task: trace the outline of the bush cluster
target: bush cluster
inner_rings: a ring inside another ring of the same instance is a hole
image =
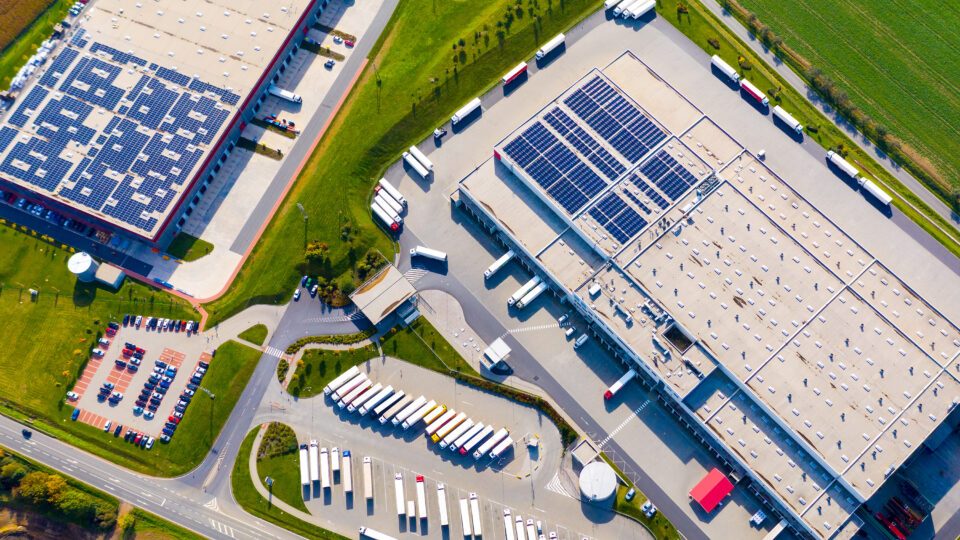
[[[298,450],[297,439],[294,430],[288,425],[277,422],[271,422],[268,426],[265,432],[258,450],[257,459],[262,459],[287,454]]]
[[[286,354],[294,354],[308,344],[350,344],[362,341],[373,335],[376,331],[375,327],[372,327],[356,334],[315,336],[310,336],[299,339],[295,342],[287,347]]]

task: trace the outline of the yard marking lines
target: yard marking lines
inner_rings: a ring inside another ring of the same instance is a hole
[[[648,398],[636,409],[619,425],[604,438],[597,446],[601,448],[627,425],[631,421],[638,416],[641,411],[651,402]]]
[[[510,334],[515,334],[533,331],[536,331],[550,329],[559,328],[559,324],[555,323],[547,324],[533,326],[521,327],[507,330],[504,334],[500,336],[501,338],[506,336]]]
[[[555,474],[553,478],[545,487],[547,489],[563,496],[571,497],[569,493],[565,489],[562,484],[558,474]]]
[[[269,345],[264,351],[267,355],[275,357],[279,359],[283,356],[283,351]]]
[[[424,269],[418,268],[412,268],[404,272],[403,276],[412,284],[419,280],[430,271]]]

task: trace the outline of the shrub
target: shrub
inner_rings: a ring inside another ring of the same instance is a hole
[[[311,336],[300,339],[287,347],[286,354],[294,354],[308,344],[314,343],[319,344],[351,344],[359,342],[372,336],[376,330],[375,326],[356,334],[317,336]]]
[[[718,39],[714,37],[707,39],[708,44],[709,44],[715,49],[719,49],[720,47],[720,43]]]
[[[268,426],[265,432],[257,455],[258,459],[262,459],[282,455],[296,451],[298,449],[296,436],[292,428],[288,425],[277,422],[272,422]]]
[[[278,380],[282,383],[285,379],[289,369],[289,363],[285,358],[281,358],[278,364],[277,368],[277,372]]]

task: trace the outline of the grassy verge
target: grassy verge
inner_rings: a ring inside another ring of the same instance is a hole
[[[231,475],[231,485],[234,498],[250,514],[284,528],[296,534],[309,538],[339,540],[347,540],[342,536],[296,518],[271,504],[261,496],[254,486],[249,471],[249,458],[258,429],[257,427],[247,435],[240,447]]]
[[[352,366],[358,365],[380,355],[377,350],[372,344],[361,348],[344,350],[311,349],[306,351],[298,362],[296,371],[291,377],[287,389],[292,395],[304,398],[320,394],[328,383]]]
[[[860,168],[867,176],[871,176],[896,194],[892,204],[956,256],[960,256],[960,233],[945,219],[927,205],[875,161],[824,116],[737,37],[715,16],[699,2],[689,2],[687,13],[680,14],[671,4],[658,7],[658,14],[675,26],[708,54],[718,54],[732,66],[741,66],[740,71],[762,90],[771,96],[771,105],[780,105],[807,127],[805,134],[826,149],[840,149],[847,159]],[[743,69],[743,65],[750,65],[750,70]],[[710,44],[713,39],[716,46]]]
[[[262,324],[258,324],[249,328],[238,335],[239,338],[259,346],[263,344],[268,334],[268,330],[266,326]]]
[[[408,328],[395,328],[389,331],[381,340],[381,346],[385,354],[405,360],[419,366],[442,373],[459,372],[478,377],[479,375],[432,325],[425,318],[421,317]]]
[[[311,344],[335,344],[342,345],[358,343],[372,336],[377,330],[373,327],[364,331],[353,334],[333,335],[311,336],[299,339],[285,349],[287,354],[295,354],[306,345]]]
[[[151,539],[202,540],[204,537],[165,520],[153,514],[138,508],[135,508],[127,514],[133,516],[132,534],[133,540],[144,539]]]
[[[213,244],[206,241],[181,232],[174,239],[168,247],[166,252],[170,255],[186,262],[194,261],[210,253],[214,248]]]
[[[50,38],[55,25],[66,17],[73,3],[71,0],[8,0],[0,4],[3,8],[3,23],[0,27],[0,47],[4,47],[0,55],[0,88],[7,89],[12,79],[19,70],[36,51],[43,41]]]
[[[299,473],[299,448],[295,433],[289,426],[275,422],[268,426],[257,452],[257,466],[258,474],[266,486],[265,478],[270,477],[273,483],[268,488],[272,496],[304,512],[309,513],[303,501],[302,490]]]
[[[279,303],[288,298],[305,269],[303,236],[328,243],[330,249],[318,273],[330,281],[353,275],[363,253],[373,247],[391,257],[394,244],[371,219],[367,198],[379,174],[409,145],[427,136],[437,125],[474,96],[495,84],[503,73],[531,54],[546,40],[597,9],[600,0],[570,0],[519,4],[506,0],[475,3],[411,0],[400,3],[370,56],[371,60],[303,171],[226,294],[206,307],[213,325],[255,303]],[[307,234],[297,203],[301,203],[310,217]]]
[[[601,452],[600,457],[615,470],[620,478],[627,485],[619,485],[613,506],[613,510],[629,517],[639,522],[646,528],[659,540],[670,540],[679,538],[680,536],[674,525],[658,511],[652,518],[647,517],[641,510],[642,505],[647,501],[647,497],[636,488],[633,484],[605,454]],[[632,488],[636,490],[634,498],[630,501],[626,501],[626,493]]]

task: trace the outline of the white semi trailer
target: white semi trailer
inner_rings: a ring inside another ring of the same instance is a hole
[[[489,455],[490,459],[496,459],[500,457],[500,455],[513,445],[514,442],[512,438],[508,436],[495,446],[491,451]]]
[[[427,424],[425,431],[425,435],[430,438],[452,419],[457,415],[456,411],[452,409],[446,411],[440,416]]]
[[[505,530],[506,540],[514,540],[514,523],[509,509],[504,509],[503,514],[504,526]]]
[[[390,213],[386,212],[376,201],[372,201],[370,206],[372,214],[376,216],[380,221],[392,231],[398,231],[400,226],[398,222],[394,220]]]
[[[544,282],[540,282],[537,286],[522,297],[516,304],[517,309],[521,309],[528,305],[538,298],[542,293],[548,289],[548,285]]]
[[[436,260],[442,262],[447,262],[447,254],[444,252],[419,245],[410,249],[410,253],[411,257],[416,256],[420,256]]]
[[[424,480],[424,476],[417,476],[416,479],[417,513],[417,517],[421,520],[427,519],[427,513],[425,489]]]
[[[466,421],[467,421],[466,414],[461,412],[459,413],[453,418],[448,421],[430,436],[430,440],[435,443],[439,443]]]
[[[344,396],[337,403],[338,408],[343,409],[348,405],[358,398],[372,387],[372,382],[369,378],[365,378],[365,380]]]
[[[727,77],[734,83],[738,83],[740,78],[739,73],[732,67],[728,64],[718,55],[713,55],[711,59],[711,64]]]
[[[541,283],[542,279],[538,276],[535,276],[527,282],[512,295],[508,300],[508,306],[512,306],[529,292]]]
[[[509,432],[506,428],[502,428],[483,443],[473,454],[473,458],[476,460],[489,453],[496,445],[509,436]]]
[[[488,279],[500,270],[514,258],[515,254],[514,250],[508,250],[505,254],[492,263],[484,273],[484,278]]]
[[[353,490],[352,461],[350,450],[344,450],[342,454],[342,462],[341,481],[345,493],[352,494]]]
[[[377,383],[347,405],[347,411],[351,413],[355,411],[365,403],[369,402],[373,398],[381,392],[383,387],[382,383]]]
[[[481,102],[479,98],[475,97],[455,113],[451,118],[452,125],[455,125],[462,121],[481,108]]]
[[[623,0],[618,2],[614,8],[613,11],[614,16],[620,16],[626,8],[633,4],[637,0]]]
[[[381,178],[377,184],[384,190],[395,200],[405,207],[407,206],[407,202],[400,192],[391,184],[384,178]]]
[[[473,532],[475,537],[482,537],[482,528],[478,496],[476,493],[469,493],[473,527]]]
[[[432,171],[434,167],[433,163],[415,146],[411,146],[408,151],[427,171]]]
[[[358,386],[368,379],[366,375],[361,373],[343,385],[331,394],[331,398],[334,402],[338,402],[346,395]]]
[[[379,418],[392,407],[402,399],[405,395],[404,391],[401,390],[389,397],[374,409],[371,415]]]
[[[635,369],[630,369],[620,378],[607,389],[604,394],[604,400],[610,400],[628,383],[638,375]]]
[[[362,463],[362,468],[364,487],[364,496],[366,500],[371,501],[373,500],[373,494],[372,463],[370,457],[364,457]]]
[[[402,156],[406,163],[418,173],[421,177],[425,178],[429,175],[429,171],[412,155],[408,152],[403,152]]]
[[[407,430],[418,423],[428,413],[438,406],[436,400],[431,400],[423,405],[412,413],[404,420],[400,424],[401,430]]]
[[[455,451],[469,441],[487,426],[480,422],[464,432],[454,441],[449,444],[451,451]]]
[[[561,33],[551,39],[542,46],[536,53],[536,59],[540,60],[544,58],[557,48],[564,44],[565,40],[565,36]]]
[[[391,419],[391,423],[395,426],[399,425],[421,407],[427,402],[425,396],[421,395],[421,396],[408,405],[408,406],[400,411]]]
[[[445,405],[440,405],[435,408],[426,414],[423,418],[424,425],[428,427],[436,420],[446,413],[447,410]]]
[[[359,533],[361,537],[366,537],[372,540],[397,540],[397,538],[370,528],[361,526],[359,529]]]
[[[773,108],[774,116],[780,119],[791,130],[798,134],[803,132],[803,126],[791,115],[778,105]]]
[[[327,448],[323,447],[320,451],[319,457],[321,489],[329,489],[331,485],[329,465],[329,456]]]
[[[278,87],[274,85],[270,85],[268,92],[272,95],[285,100],[298,104],[302,104],[302,97],[294,93],[284,89]]]
[[[440,524],[441,528],[449,526],[447,507],[447,502],[446,498],[445,487],[443,483],[437,483],[437,489],[439,516]]]
[[[442,449],[448,446],[474,425],[473,419],[467,419],[457,427],[446,435],[439,443],[439,447]]]
[[[335,477],[340,471],[340,451],[339,447],[332,447],[330,453],[331,474]]]
[[[302,445],[299,450],[300,476],[302,486],[310,486],[309,462],[307,445]]]
[[[324,387],[324,395],[330,395],[335,390],[359,374],[361,373],[357,366],[352,366]]]
[[[478,432],[469,440],[459,447],[460,455],[465,455],[493,433],[495,429],[491,426],[488,426]]]
[[[379,418],[379,422],[383,425],[387,424],[394,416],[409,405],[412,401],[412,399],[408,397],[396,402],[395,405],[386,410]]]
[[[640,18],[655,8],[656,4],[656,0],[642,0],[630,7],[631,18],[635,19]]]
[[[858,181],[863,189],[872,195],[880,202],[885,205],[889,205],[892,201],[892,197],[870,180],[860,177]]]
[[[317,440],[311,440],[309,444],[310,477],[311,482],[319,482],[319,448]]]
[[[469,504],[467,499],[459,499],[461,522],[462,527],[464,536],[466,538],[471,536],[471,532],[469,510]]]
[[[838,168],[852,179],[856,180],[859,175],[859,171],[853,165],[848,162],[841,156],[837,153],[833,151],[828,151],[826,158],[833,163]]]
[[[395,478],[395,493],[397,512],[398,516],[405,516],[405,506],[402,473],[396,473]]]
[[[366,415],[371,410],[375,408],[386,399],[392,395],[394,391],[392,385],[381,390],[375,395],[358,407],[357,409],[360,415]]]
[[[388,209],[398,216],[403,213],[403,206],[386,192],[385,190],[381,189],[376,194],[374,198],[380,205]]]

